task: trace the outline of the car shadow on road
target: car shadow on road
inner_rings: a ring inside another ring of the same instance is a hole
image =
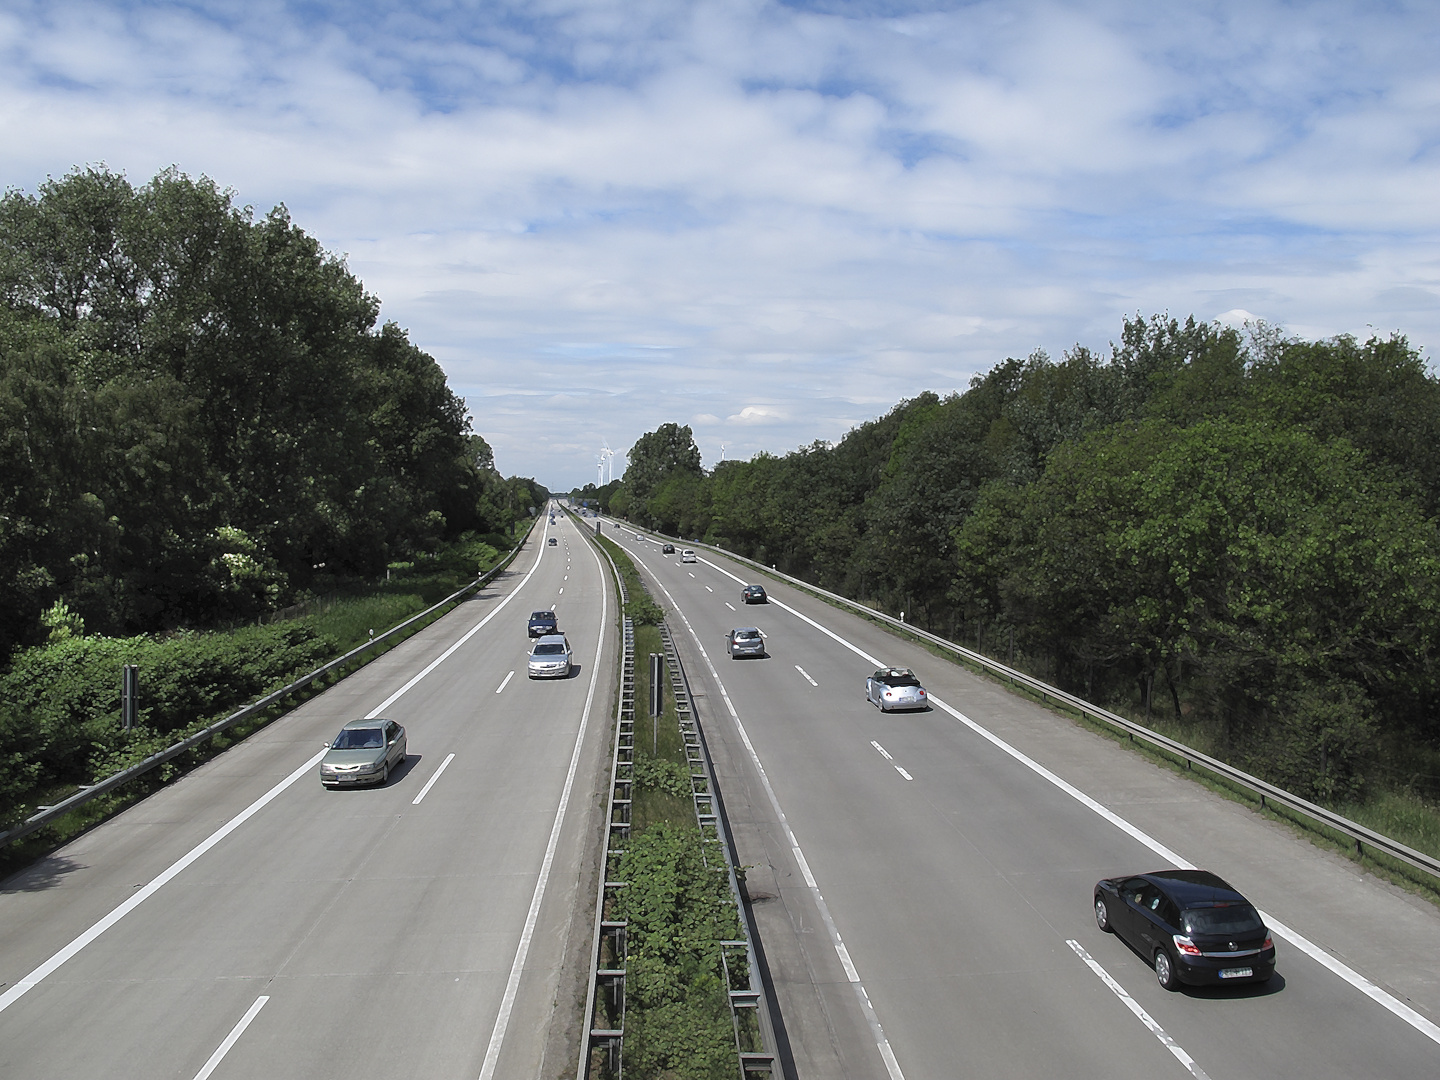
[[[1283,976],[1277,972],[1267,981],[1259,983],[1241,983],[1233,985],[1198,986],[1185,986],[1181,988],[1187,997],[1222,1000],[1257,998],[1274,995],[1285,989],[1286,982]]]
[[[572,663],[570,673],[565,677],[568,679],[576,679],[580,678],[585,666],[577,663]]]

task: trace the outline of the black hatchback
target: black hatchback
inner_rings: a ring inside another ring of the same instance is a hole
[[[528,624],[528,636],[534,638],[558,633],[558,621],[554,611],[535,611],[530,617]]]
[[[1094,889],[1094,914],[1100,930],[1117,934],[1154,965],[1158,982],[1167,990],[1177,989],[1180,984],[1205,985],[1268,981],[1276,970],[1274,941],[1256,909],[1224,880],[1205,870],[1165,870],[1133,876],[1100,880]]]

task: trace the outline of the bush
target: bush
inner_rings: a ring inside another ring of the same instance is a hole
[[[26,789],[91,781],[94,767],[146,736],[166,735],[224,716],[322,663],[334,652],[332,643],[300,623],[244,627],[228,633],[182,633],[162,638],[143,636],[130,638],[74,637],[20,652],[0,684],[0,791],[15,799],[16,759],[26,762],[20,785]],[[128,736],[120,729],[120,670],[127,662],[140,666],[138,728]]]

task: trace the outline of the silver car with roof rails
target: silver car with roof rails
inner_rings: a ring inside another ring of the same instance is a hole
[[[551,634],[540,637],[534,644],[527,662],[527,674],[529,678],[569,678],[572,667],[572,653],[565,634]]]

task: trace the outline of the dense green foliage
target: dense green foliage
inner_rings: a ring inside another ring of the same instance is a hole
[[[627,922],[626,994],[627,1004],[624,1049],[624,1073],[630,1077],[684,1080],[720,1080],[736,1075],[737,1058],[719,942],[741,937],[738,917],[725,874],[704,864],[698,830],[692,820],[688,826],[659,822],[634,835],[620,861],[620,879],[626,882],[615,914]]]
[[[168,171],[139,187],[104,169],[83,169],[44,184],[35,196],[12,190],[0,198],[0,655],[45,637],[40,615],[60,600],[93,632],[124,635],[240,619],[286,602],[320,573],[370,575],[467,531],[504,533],[544,496],[531,482],[504,482],[437,364],[392,323],[376,327],[379,304],[352,274],[276,208],[258,220],[212,183]]]
[[[1360,797],[1376,777],[1432,797],[1440,795],[1440,659],[1440,383],[1403,338],[1309,342],[1157,317],[1129,320],[1107,358],[1078,346],[1056,363],[1043,354],[1001,364],[956,396],[921,395],[831,444],[722,464],[709,475],[678,467],[646,479],[648,497],[621,489],[604,493],[611,509],[675,535],[704,538],[1009,658],[1095,701],[1188,725],[1233,761],[1300,792],[1332,803]]]
[[[296,676],[311,671],[333,655],[333,643],[298,623],[246,627],[229,633],[180,633],[161,638],[143,636],[127,638],[71,637],[48,646],[23,650],[0,682],[0,777],[0,826],[10,823],[26,795],[92,782],[176,740],[178,736],[231,713]],[[119,671],[126,662],[141,666],[139,726],[127,732],[120,727]]]

